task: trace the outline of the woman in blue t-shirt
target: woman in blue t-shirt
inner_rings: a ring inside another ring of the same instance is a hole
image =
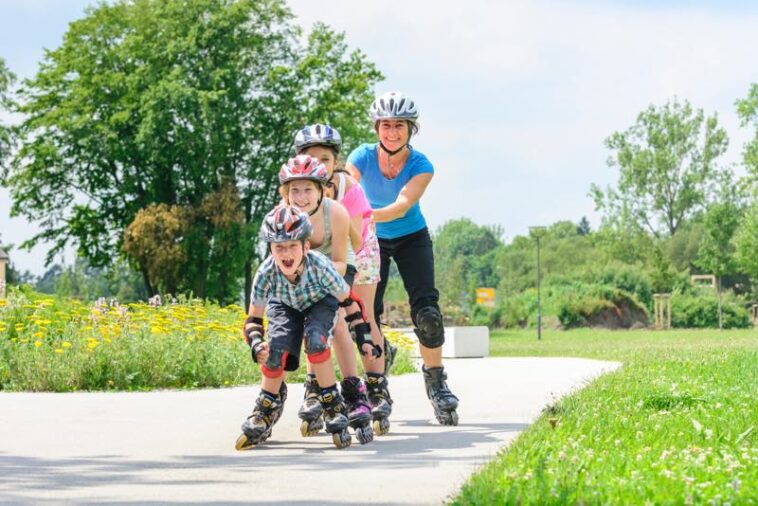
[[[402,92],[390,92],[376,98],[370,109],[379,143],[364,144],[354,150],[348,158],[346,168],[359,181],[372,207],[381,254],[380,280],[375,299],[375,315],[378,323],[383,311],[383,298],[389,273],[390,261],[394,259],[409,297],[412,318],[419,341],[427,392],[439,423],[446,425],[457,425],[458,419],[456,411],[458,400],[446,384],[447,377],[442,364],[442,345],[444,341],[444,326],[438,302],[439,294],[435,286],[432,242],[419,202],[434,174],[434,168],[425,155],[413,149],[409,143],[411,136],[418,131],[418,110],[413,100]]]

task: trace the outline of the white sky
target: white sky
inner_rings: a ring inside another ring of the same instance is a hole
[[[615,2],[469,0],[464,2],[422,0],[373,2],[289,0],[300,25],[310,27],[317,19],[346,34],[350,48],[360,48],[387,77],[376,91],[401,90],[411,95],[420,107],[422,131],[413,144],[433,161],[438,172],[421,202],[426,218],[433,230],[451,219],[465,216],[480,224],[501,224],[508,240],[534,225],[587,216],[595,228],[600,222],[588,193],[591,183],[614,184],[617,173],[605,165],[609,154],[602,141],[614,131],[628,128],[641,110],[676,96],[711,114],[716,111],[732,142],[723,163],[738,163],[743,146],[753,132],[739,127],[734,105],[758,78],[758,60],[754,55],[758,42],[758,6],[740,2],[629,1]],[[0,54],[15,73],[25,78],[34,74],[45,48],[57,47],[69,22],[80,17],[88,0],[0,0]],[[18,243],[31,236],[37,226],[9,216],[8,192],[0,188],[0,235],[5,243]],[[14,251],[11,258],[18,268],[43,273],[44,246],[29,253]]]

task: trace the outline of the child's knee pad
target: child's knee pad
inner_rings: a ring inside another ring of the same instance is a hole
[[[265,364],[261,364],[261,371],[263,375],[269,378],[278,378],[283,374],[288,352],[280,349],[270,349],[268,358]]]
[[[330,357],[330,348],[327,347],[325,350],[319,352],[313,353],[308,353],[307,356],[308,361],[312,363],[317,364],[327,361]]]
[[[313,354],[318,354],[329,350],[329,345],[328,334],[319,326],[311,326],[305,330],[305,351],[309,358]]]

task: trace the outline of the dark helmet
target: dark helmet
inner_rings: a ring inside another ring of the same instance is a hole
[[[261,228],[261,238],[268,243],[277,243],[295,240],[303,242],[310,237],[312,232],[312,227],[308,215],[291,206],[279,205],[269,212],[264,219]]]

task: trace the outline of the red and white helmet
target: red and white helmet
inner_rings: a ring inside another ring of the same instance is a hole
[[[268,243],[277,243],[295,240],[300,241],[304,241],[310,237],[312,232],[312,226],[307,214],[291,206],[279,205],[272,210],[265,216],[261,226],[261,238]]]
[[[371,117],[374,122],[384,119],[401,119],[413,122],[417,121],[419,117],[419,112],[413,100],[407,95],[397,90],[392,92],[388,92],[376,98],[370,108]]]
[[[329,177],[328,171],[323,163],[309,155],[301,154],[289,159],[287,163],[283,164],[279,173],[279,181],[281,185],[291,181],[300,180],[311,180],[323,185],[327,184]]]

